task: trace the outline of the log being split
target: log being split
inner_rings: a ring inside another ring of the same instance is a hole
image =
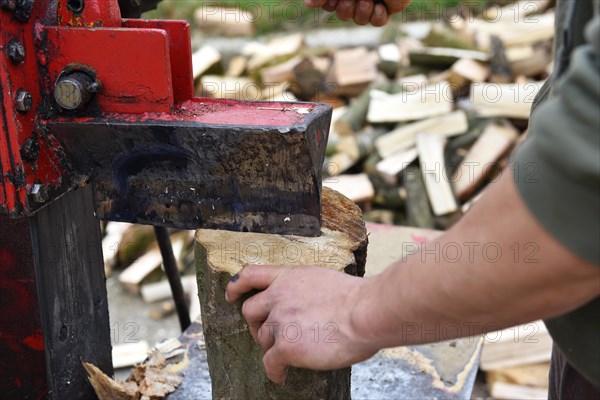
[[[246,322],[241,315],[241,301],[232,306],[223,299],[228,280],[248,263],[259,264],[315,265],[338,270],[352,275],[363,276],[366,259],[367,237],[364,222],[359,208],[352,202],[337,192],[323,188],[322,233],[320,237],[305,237],[209,230],[198,230],[196,237],[196,259],[199,293],[210,374],[212,382],[212,397],[216,399],[350,399],[350,367],[331,371],[318,371],[290,368],[285,386],[278,386],[268,380],[262,364],[263,350],[252,339]],[[289,336],[312,333],[299,331],[295,328],[289,330]]]

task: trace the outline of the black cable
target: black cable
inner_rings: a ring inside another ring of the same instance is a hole
[[[157,240],[163,260],[164,269],[168,278],[182,331],[191,325],[188,306],[186,302],[180,274],[177,265],[173,251],[167,228],[155,226],[154,229]]]

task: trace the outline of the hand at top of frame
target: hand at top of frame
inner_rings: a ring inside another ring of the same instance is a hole
[[[228,302],[233,303],[245,293],[253,289],[264,290],[244,301],[242,309],[243,315],[247,321],[253,338],[265,351],[263,362],[268,378],[277,383],[284,383],[288,366],[307,368],[317,370],[327,370],[345,367],[368,358],[378,350],[357,328],[355,318],[352,313],[362,294],[368,280],[350,276],[340,272],[309,266],[264,266],[249,265],[231,280],[227,287],[226,294]]]
[[[322,8],[328,11],[335,11],[340,19],[346,21],[351,20],[360,25],[365,25],[370,23],[375,26],[382,26],[387,23],[391,15],[401,12],[404,9],[410,4],[411,0],[387,0],[383,1],[373,0],[305,0],[305,4],[309,7],[314,8]]]

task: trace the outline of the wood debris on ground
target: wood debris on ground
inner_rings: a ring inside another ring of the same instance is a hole
[[[172,345],[177,340],[172,340],[152,350],[148,355],[147,360],[140,364],[135,365],[128,380],[124,381],[115,380],[105,374],[92,364],[83,362],[91,384],[100,400],[158,400],[163,399],[180,385],[183,380],[180,372],[189,361],[185,358],[178,363],[168,363],[166,359],[182,353],[174,351],[181,347],[181,343],[177,346]]]

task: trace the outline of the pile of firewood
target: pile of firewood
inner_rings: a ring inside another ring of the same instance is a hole
[[[554,14],[547,2],[522,1],[503,7],[490,7],[481,15],[470,15],[460,8],[442,20],[396,23],[391,27],[398,32],[385,43],[369,47],[330,48],[318,45],[307,45],[302,33],[276,37],[268,41],[245,42],[237,54],[221,54],[215,47],[204,46],[194,55],[194,73],[198,95],[248,100],[305,101],[327,102],[335,108],[324,168],[324,184],[342,192],[359,204],[365,212],[366,220],[430,228],[445,229],[455,222],[486,185],[500,174],[512,149],[522,139],[534,97],[551,71],[551,58],[554,29]],[[198,30],[211,27],[200,8],[196,14]],[[230,18],[232,24],[247,24],[248,18]],[[231,31],[253,32],[250,28],[239,27]],[[232,15],[229,8],[223,14]],[[344,37],[336,41],[343,44]]]
[[[537,321],[499,331],[488,333],[485,337],[480,363],[480,369],[485,372],[488,390],[494,399],[547,399],[548,389],[548,378],[552,348],[552,340],[543,322]]]

